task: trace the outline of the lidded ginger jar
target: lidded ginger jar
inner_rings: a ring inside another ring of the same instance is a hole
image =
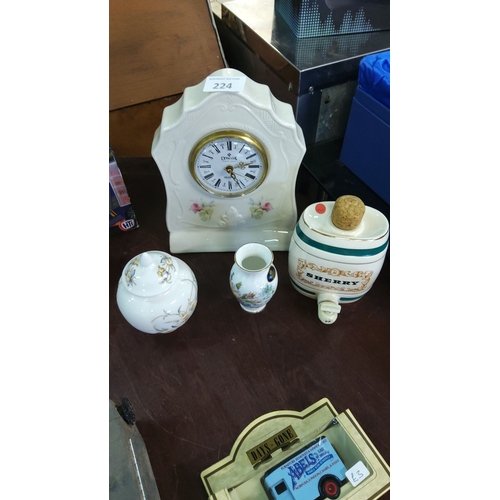
[[[119,309],[126,320],[135,328],[145,333],[152,334],[161,334],[173,332],[185,323],[192,315],[196,307],[198,287],[196,278],[189,266],[181,260],[172,256],[165,252],[155,250],[142,253],[129,261],[125,267],[119,280],[116,298]]]

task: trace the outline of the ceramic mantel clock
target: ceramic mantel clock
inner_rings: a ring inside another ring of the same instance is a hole
[[[164,109],[161,124],[155,133],[152,148],[152,155],[162,175],[167,195],[166,223],[170,234],[170,251],[174,253],[236,251],[243,243],[256,242],[265,244],[272,250],[288,250],[297,218],[295,195],[295,184],[299,168],[306,149],[302,131],[294,118],[292,107],[276,99],[266,85],[258,84],[237,70],[223,69],[215,72],[196,86],[186,88],[180,100]]]

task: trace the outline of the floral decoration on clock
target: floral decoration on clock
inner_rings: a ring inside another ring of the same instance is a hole
[[[199,215],[200,219],[204,222],[210,220],[214,209],[214,203],[213,201],[207,204],[202,202],[198,203],[195,202],[190,205],[190,210]]]
[[[272,203],[268,201],[266,202],[261,201],[259,202],[255,202],[254,200],[250,199],[250,203],[251,205],[250,209],[251,217],[256,219],[260,219],[263,215],[273,209]]]

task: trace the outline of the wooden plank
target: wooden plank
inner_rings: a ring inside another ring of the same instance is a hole
[[[110,145],[116,156],[123,157],[151,157],[151,148],[155,130],[160,124],[164,108],[174,103],[180,98],[182,94],[177,95],[112,111],[109,114],[109,137]]]
[[[207,0],[192,0],[180,3],[174,0],[109,0],[109,109],[113,110],[181,93],[188,86],[197,84],[213,71],[224,67],[224,62]]]

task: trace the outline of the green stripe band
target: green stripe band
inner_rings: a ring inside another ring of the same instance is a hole
[[[340,255],[353,256],[373,256],[378,254],[384,251],[388,244],[388,239],[384,244],[380,246],[375,248],[361,249],[348,249],[327,245],[316,241],[308,237],[301,229],[299,223],[296,226],[296,232],[298,236],[302,241],[308,245],[318,249],[326,252]]]

